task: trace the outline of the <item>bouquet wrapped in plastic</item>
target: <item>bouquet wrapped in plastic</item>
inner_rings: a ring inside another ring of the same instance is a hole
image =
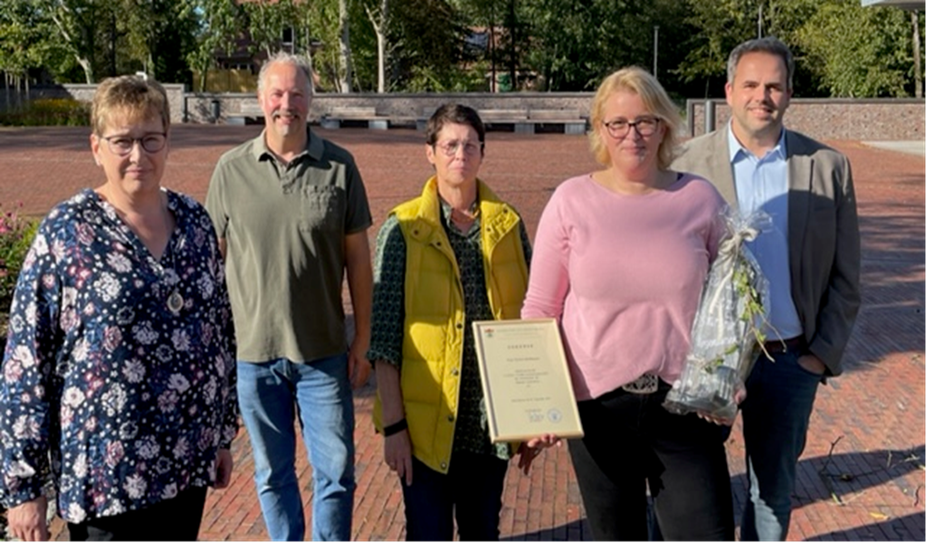
[[[765,340],[761,329],[768,316],[764,304],[768,296],[768,284],[757,262],[745,243],[752,240],[771,223],[769,216],[761,210],[743,218],[736,211],[726,208],[722,215],[728,232],[719,245],[717,257],[709,269],[692,329],[690,349],[683,372],[667,395],[664,405],[671,412],[681,414],[698,411],[720,419],[733,420],[737,410],[736,393],[742,387]]]

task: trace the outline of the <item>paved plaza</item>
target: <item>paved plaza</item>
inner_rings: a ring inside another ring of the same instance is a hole
[[[827,142],[849,156],[856,183],[863,247],[862,286],[863,305],[847,354],[845,374],[820,388],[794,496],[790,540],[925,540],[925,531],[925,219],[925,161],[923,153],[910,154],[849,141]],[[86,128],[0,129],[0,213],[19,206],[23,213],[42,216],[56,203],[83,188],[102,184],[102,171],[95,167],[90,153]],[[596,169],[584,137],[549,134],[526,136],[507,133],[489,133],[481,177],[524,215],[532,239],[541,212],[553,189],[565,178]],[[530,477],[509,469],[501,519],[502,538],[516,540],[591,540],[566,447],[549,450],[536,460]],[[418,194],[431,169],[424,157],[423,135],[410,130],[370,131],[362,129],[317,132],[349,149],[356,158],[367,188],[375,223],[369,233],[372,246],[378,229],[392,206]],[[400,540],[404,538],[402,497],[398,482],[382,460],[382,438],[374,433],[370,417],[375,389],[372,383],[356,393],[357,491],[355,501],[354,540]],[[252,479],[253,467],[247,435],[243,429],[233,446],[236,468],[229,489],[210,492],[200,536],[204,540],[267,540]],[[259,133],[261,127],[183,126],[173,128],[170,157],[163,185],[203,200],[214,164],[223,151]],[[746,492],[742,439],[738,422],[727,445],[738,523]],[[307,516],[311,513],[311,471],[300,443],[297,464]],[[59,521],[53,534],[61,540],[68,536]]]

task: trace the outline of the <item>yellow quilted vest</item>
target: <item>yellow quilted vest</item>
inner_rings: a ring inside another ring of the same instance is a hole
[[[463,295],[459,268],[442,223],[436,180],[433,176],[426,184],[421,196],[398,206],[391,212],[397,217],[407,247],[404,309],[405,314],[401,377],[405,413],[415,457],[436,471],[447,474],[450,461],[458,404],[465,320]],[[502,201],[481,181],[477,181],[480,206],[480,224],[486,289],[494,319],[518,319],[527,287],[528,271],[518,227],[521,220],[513,209]],[[381,405],[377,396],[373,418],[377,428],[382,430]]]

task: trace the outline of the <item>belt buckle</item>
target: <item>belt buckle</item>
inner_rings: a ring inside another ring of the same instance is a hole
[[[645,373],[635,380],[620,387],[627,392],[641,395],[652,394],[658,390],[658,378],[655,374]]]

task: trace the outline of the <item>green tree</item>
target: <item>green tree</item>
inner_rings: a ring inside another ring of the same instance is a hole
[[[556,91],[593,90],[604,75],[624,66],[632,65],[649,66],[652,61],[652,27],[659,19],[656,15],[661,12],[653,7],[661,2],[645,4],[628,0],[537,0],[525,5],[523,13],[530,37],[525,60],[540,79],[539,89]]]
[[[465,91],[482,84],[482,75],[478,69],[462,70],[461,67],[472,61],[466,50],[466,39],[470,32],[467,21],[455,7],[446,0],[407,0],[397,3],[391,11],[388,41],[395,45],[390,61],[395,83],[400,88],[414,92],[433,91]]]
[[[319,90],[339,90],[342,77],[342,62],[339,42],[341,35],[339,27],[339,8],[337,0],[317,0],[309,2],[300,2],[296,4],[298,26],[301,32],[301,50],[311,61],[313,69],[318,81]],[[355,22],[362,22],[363,14],[358,14],[351,18]],[[352,34],[356,39],[357,33]]]
[[[102,0],[34,0],[37,8],[44,18],[51,21],[55,30],[55,36],[60,44],[80,67],[83,72],[86,83],[95,83],[94,61],[97,51],[97,21],[107,19],[106,14],[110,8],[109,3]]]
[[[745,40],[756,37],[757,31],[756,20],[759,4],[756,0],[718,0],[711,2],[702,2],[698,0],[686,0],[691,14],[685,20],[693,29],[688,40],[689,52],[675,71],[684,82],[704,81],[704,97],[710,97],[713,82],[716,90],[723,89],[726,70],[725,66],[729,53],[736,45]]]
[[[858,2],[850,0],[832,0],[822,4],[815,14],[806,21],[796,34],[797,41],[807,53],[806,69],[811,70],[819,77],[818,89],[832,96],[845,97],[901,97],[910,95],[909,84],[913,82],[911,71],[913,65],[910,47],[910,25],[907,14],[901,10],[887,7],[861,7]]]
[[[51,44],[46,37],[49,29],[33,3],[17,1],[0,6],[0,72],[5,73],[5,99],[7,107],[12,107],[11,86],[15,84],[17,105],[21,105],[20,85],[25,86],[25,93],[28,94],[29,70],[43,65],[50,53]]]
[[[249,2],[245,2],[241,4],[246,17],[248,33],[252,41],[251,53],[262,51],[269,56],[279,48],[284,29],[292,27],[292,22],[298,19],[293,0],[256,0]]]
[[[221,51],[227,55],[231,54],[242,32],[243,24],[243,13],[238,3],[231,0],[186,0],[183,6],[182,17],[195,17],[200,22],[194,33],[195,45],[187,54],[185,58],[191,71],[200,73],[198,89],[205,89],[208,70],[214,67],[216,53]]]

